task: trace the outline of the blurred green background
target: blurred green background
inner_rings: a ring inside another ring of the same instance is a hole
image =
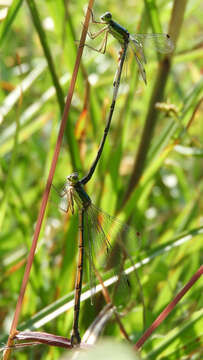
[[[159,0],[131,1],[95,1],[94,13],[97,20],[105,11],[110,11],[115,19],[132,33],[169,32],[175,44],[174,54],[164,59],[147,45],[145,53],[148,61],[146,68],[148,83],[146,87],[137,72],[137,66],[130,52],[124,67],[121,84],[110,133],[99,165],[86,190],[96,205],[127,222],[141,234],[140,252],[132,261],[146,260],[137,272],[142,286],[142,296],[138,286],[134,281],[131,290],[134,299],[122,309],[122,323],[134,343],[197,270],[202,262],[203,203],[202,196],[203,159],[202,96],[203,84],[202,73],[203,67],[202,4],[201,0],[177,1]],[[0,166],[0,341],[2,345],[6,342],[18,296],[25,265],[54,149],[77,50],[77,42],[80,38],[86,2],[69,0],[29,1],[0,1]],[[19,329],[33,329],[70,337],[73,314],[72,309],[57,316],[51,316],[63,304],[73,299],[77,252],[77,216],[64,215],[58,210],[52,190],[24,302]],[[85,47],[54,180],[55,187],[61,189],[67,175],[77,170],[81,176],[85,175],[96,154],[111,103],[113,78],[116,70],[119,46],[110,35],[105,56]],[[180,359],[194,352],[196,360],[201,358],[202,330],[202,280],[199,280],[144,346],[140,357],[151,359]],[[63,350],[42,345],[28,350],[13,351],[12,359],[59,359]],[[89,300],[81,304],[80,329],[82,335],[105,304],[101,296],[96,295],[94,307]],[[113,317],[105,328],[103,334],[123,342],[123,338]],[[87,38],[88,44],[98,48],[102,38],[93,41]],[[99,26],[92,26],[92,31],[99,30]],[[145,306],[143,311],[143,295]]]

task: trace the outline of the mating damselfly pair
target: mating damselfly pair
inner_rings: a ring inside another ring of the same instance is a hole
[[[100,17],[101,21],[96,21],[94,18],[93,13],[91,10],[92,23],[96,24],[107,25],[95,33],[88,32],[89,37],[93,40],[103,33],[104,33],[104,38],[101,45],[99,49],[96,49],[91,46],[87,45],[89,47],[99,52],[104,54],[106,50],[107,42],[109,33],[120,43],[122,49],[121,52],[126,48],[130,47],[135,57],[136,61],[138,65],[139,71],[145,83],[147,83],[146,76],[146,72],[144,66],[146,63],[145,51],[148,47],[153,46],[158,52],[166,54],[172,52],[174,47],[173,43],[169,35],[164,33],[140,34],[131,35],[128,30],[112,19],[112,15],[109,11],[105,13]]]
[[[75,292],[74,319],[71,340],[72,345],[78,345],[81,341],[78,324],[79,320],[80,300],[82,288],[82,284],[84,264],[84,258],[88,258],[90,288],[94,290],[94,272],[98,270],[97,263],[101,263],[108,268],[115,267],[117,272],[121,274],[124,268],[125,258],[131,258],[136,253],[138,246],[137,234],[134,230],[95,206],[88,195],[85,191],[83,185],[89,181],[94,171],[102,152],[106,136],[108,132],[116,100],[123,65],[128,47],[132,49],[142,77],[146,84],[146,74],[144,66],[146,62],[144,51],[144,43],[149,40],[154,44],[156,49],[164,54],[172,51],[173,45],[169,35],[163,34],[138,34],[134,37],[123,27],[112,19],[111,13],[107,12],[101,16],[101,21],[95,21],[92,11],[92,23],[107,25],[95,33],[88,32],[89,36],[93,39],[103,33],[105,34],[101,47],[96,51],[105,53],[109,33],[118,40],[121,46],[120,63],[114,79],[114,90],[112,103],[107,124],[107,129],[104,134],[98,153],[87,176],[80,180],[77,173],[69,174],[65,185],[60,196],[66,199],[66,206],[65,211],[70,210],[73,215],[75,209],[74,204],[77,204],[79,211],[79,226],[80,232],[78,246],[79,250]]]
[[[125,293],[125,302],[129,294],[129,289],[127,289],[126,275],[124,274],[125,262],[127,258],[129,267],[133,265],[133,257],[136,256],[140,241],[139,235],[133,228],[128,226],[121,222],[116,218],[104,212],[93,204],[89,196],[84,189],[83,185],[76,172],[68,176],[65,184],[60,194],[63,201],[61,209],[66,212],[70,210],[73,215],[75,211],[75,203],[79,211],[79,225],[78,260],[76,281],[75,288],[75,294],[74,317],[71,341],[73,345],[79,344],[81,340],[78,328],[79,313],[80,305],[80,299],[82,288],[82,280],[84,267],[88,267],[89,281],[92,294],[94,294],[95,280],[95,272],[99,270],[103,272],[109,270],[111,276],[118,275],[118,281],[122,281],[122,287]],[[84,260],[87,261],[87,266],[84,265]]]

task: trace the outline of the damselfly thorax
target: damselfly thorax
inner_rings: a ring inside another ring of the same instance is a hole
[[[67,212],[70,208],[71,213],[74,214],[74,202],[75,202],[80,210],[82,209],[86,210],[88,206],[92,205],[91,204],[91,200],[90,198],[84,190],[83,186],[79,183],[79,181],[77,173],[70,174],[72,175],[67,176],[66,183],[64,187],[64,193],[66,193],[67,197]]]

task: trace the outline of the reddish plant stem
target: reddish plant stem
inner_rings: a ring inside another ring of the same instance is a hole
[[[40,344],[44,344],[54,346],[65,348],[72,348],[71,342],[67,338],[60,336],[54,335],[49,333],[41,332],[23,331],[25,332],[19,332],[15,335],[14,339],[18,341],[27,341],[36,343]],[[27,343],[27,346],[29,346],[29,343]]]
[[[203,273],[203,265],[202,265],[189,281],[177,295],[166,307],[156,319],[152,324],[145,332],[142,337],[138,340],[134,347],[138,351],[149,337],[155,330],[165,319],[171,312],[174,308],[176,305],[189,290],[193,285],[200,277]]]
[[[91,11],[92,5],[93,7],[94,0],[89,0],[88,8],[86,13],[85,20],[82,32],[79,46],[76,59],[73,73],[68,93],[63,115],[55,149],[49,173],[47,182],[43,196],[41,206],[36,225],[31,248],[28,257],[23,279],[17,303],[15,312],[10,331],[10,333],[7,345],[8,347],[4,354],[3,360],[8,360],[10,355],[11,350],[10,348],[13,343],[13,336],[15,335],[18,322],[22,306],[24,296],[27,285],[32,264],[41,228],[42,223],[44,216],[48,200],[50,190],[60,150],[69,112],[71,103],[76,81],[80,63],[84,47]]]

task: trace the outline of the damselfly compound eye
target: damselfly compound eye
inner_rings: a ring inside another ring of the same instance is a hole
[[[112,14],[109,12],[107,12],[103,14],[100,18],[102,21],[108,21],[112,19]]]

